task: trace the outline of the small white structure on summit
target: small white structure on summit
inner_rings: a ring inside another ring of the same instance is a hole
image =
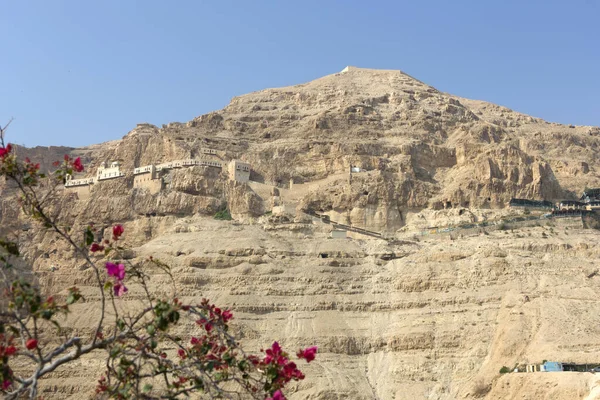
[[[228,166],[228,171],[231,179],[240,182],[248,182],[250,177],[251,165],[240,160],[232,160]]]
[[[103,162],[99,168],[98,168],[96,177],[97,181],[123,177],[126,175],[120,171],[120,165],[118,161],[112,161],[109,168],[106,166],[106,162]]]

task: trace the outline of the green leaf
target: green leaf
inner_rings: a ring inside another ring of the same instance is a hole
[[[71,287],[73,288],[69,288],[69,294],[66,300],[68,305],[70,305],[74,303],[83,298],[83,297],[79,291],[76,287]]]
[[[169,317],[169,321],[173,323],[175,323],[179,320],[180,316],[178,312],[175,311],[175,312],[170,313]]]
[[[118,328],[122,331],[123,330],[124,330],[126,326],[125,322],[121,319],[118,319],[116,323]]]
[[[212,361],[208,361],[205,366],[205,370],[209,372],[212,372],[215,366],[215,363]]]
[[[143,391],[146,393],[150,392],[153,388],[153,386],[152,385],[147,383],[143,387]]]
[[[90,228],[91,227],[87,227],[85,233],[84,232],[85,242],[87,246],[90,246],[94,241],[94,235]]]
[[[149,324],[146,328],[147,333],[152,336],[155,334],[156,330],[156,329],[153,324]]]

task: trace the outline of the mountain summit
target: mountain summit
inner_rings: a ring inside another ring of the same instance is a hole
[[[332,213],[347,222],[370,229],[392,231],[406,225],[406,215],[414,210],[450,207],[502,208],[514,197],[538,200],[556,200],[576,197],[584,187],[600,186],[595,158],[600,130],[595,127],[576,127],[551,123],[486,102],[466,99],[444,93],[400,71],[347,67],[340,72],[307,83],[281,88],[267,89],[236,97],[224,109],[198,117],[186,123],[169,123],[160,128],[142,123],[118,143],[105,148],[99,159],[122,159],[127,169],[182,158],[195,158],[207,146],[223,152],[228,159],[239,158],[251,163],[253,180],[286,185],[291,181],[299,184],[314,182],[346,174],[353,166],[371,174],[356,174],[350,186],[333,182],[309,193],[302,200],[303,206]]]

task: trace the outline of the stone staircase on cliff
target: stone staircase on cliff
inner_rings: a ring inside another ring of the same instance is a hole
[[[329,216],[324,214],[319,214],[311,210],[306,210],[302,212],[312,217],[319,218],[323,222],[327,224],[331,224],[335,229],[341,229],[380,239],[389,240],[378,232],[371,231],[357,227],[336,222],[330,220]]]

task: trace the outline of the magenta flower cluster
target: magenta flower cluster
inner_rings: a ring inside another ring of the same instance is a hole
[[[114,294],[116,296],[120,296],[126,293],[128,289],[123,283],[125,276],[125,266],[122,264],[114,264],[107,261],[106,266],[107,274],[112,277],[115,278],[115,282],[113,286]]]

